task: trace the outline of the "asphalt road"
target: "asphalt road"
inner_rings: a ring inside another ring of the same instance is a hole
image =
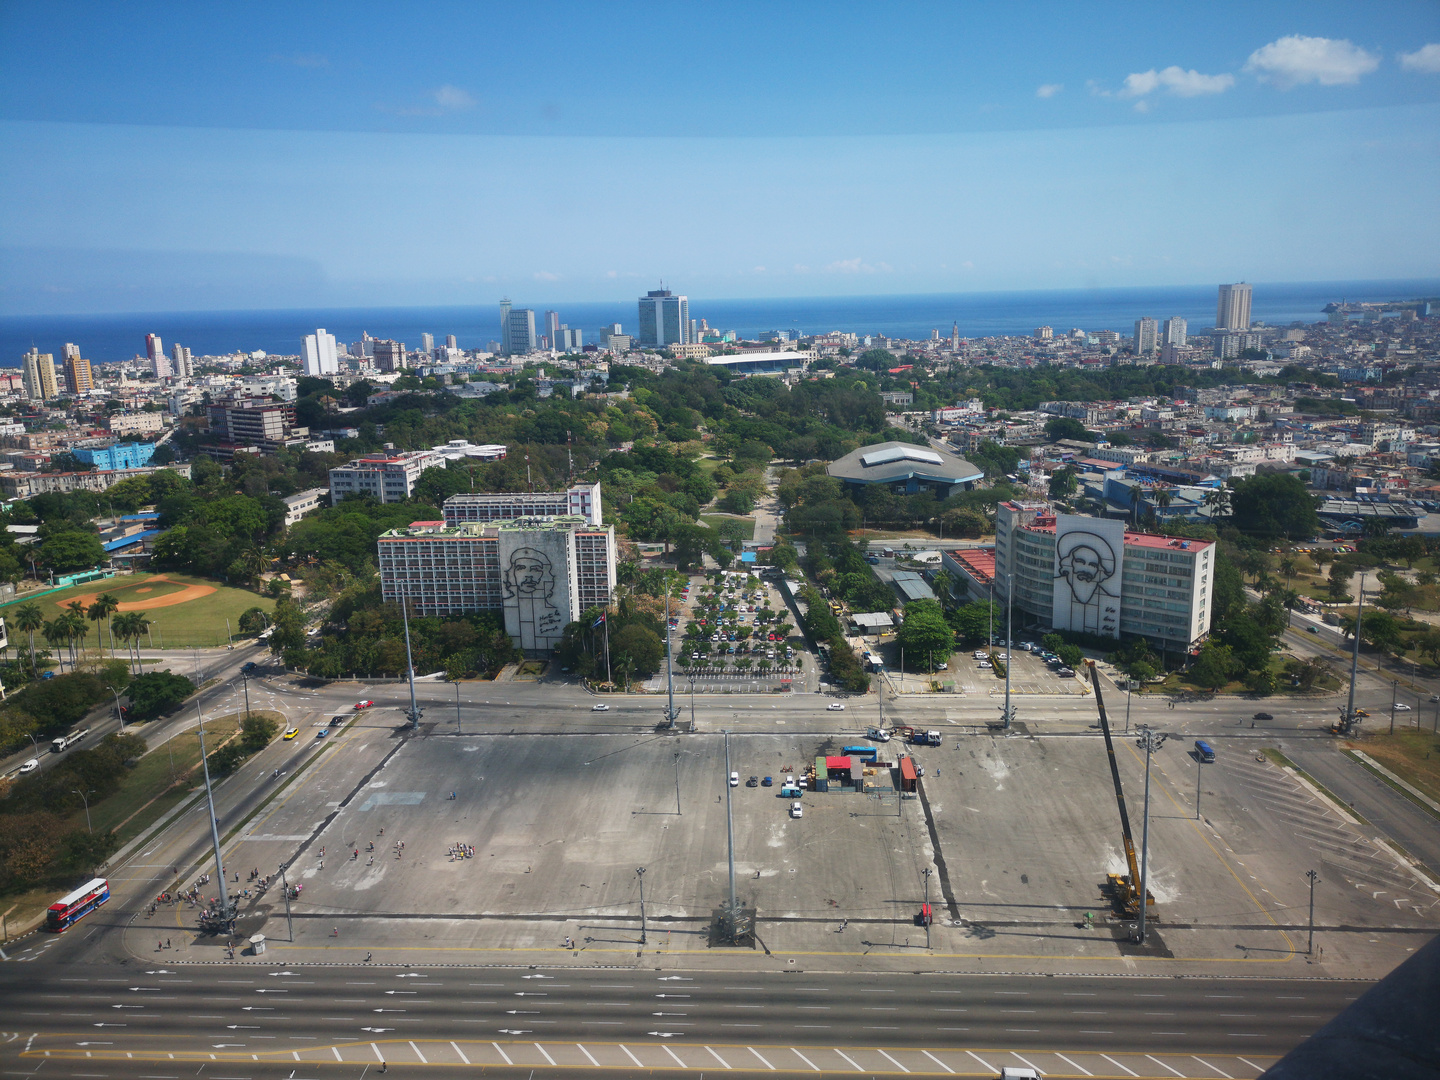
[[[44,1054],[62,1059],[43,1072],[77,1076],[195,1074],[193,1066],[159,1071],[144,1064],[172,1060],[359,1062],[378,1060],[420,1062],[468,1060],[517,1057],[581,1046],[595,1069],[620,1045],[663,1068],[676,1064],[651,1052],[669,1045],[684,1068],[985,1074],[977,1064],[1009,1064],[1046,1055],[1045,1073],[1055,1075],[1058,1056],[1075,1066],[1070,1075],[1254,1076],[1365,990],[1365,983],[1306,981],[931,975],[724,973],[661,974],[652,970],[547,971],[528,969],[213,966],[153,967],[0,971],[3,1026],[23,1037],[26,1057],[18,1063],[19,1038],[0,1045],[6,1068],[31,1072]]]

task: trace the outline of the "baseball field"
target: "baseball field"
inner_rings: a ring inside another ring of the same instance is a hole
[[[227,627],[234,640],[240,640],[239,617],[242,612],[256,606],[270,614],[275,601],[251,591],[230,587],[215,581],[181,574],[164,572],[121,575],[102,581],[94,581],[34,599],[46,620],[52,620],[77,599],[87,608],[102,594],[112,594],[119,602],[119,612],[143,612],[151,624],[149,639],[141,639],[141,647],[178,648],[226,645]],[[18,644],[22,634],[14,628],[14,609],[30,601],[22,597],[0,609],[14,644]],[[86,646],[93,648],[96,640],[92,630]],[[37,632],[37,648],[42,643]]]

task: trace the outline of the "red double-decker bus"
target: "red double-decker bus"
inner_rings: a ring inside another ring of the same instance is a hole
[[[47,912],[45,926],[48,932],[61,933],[96,908],[108,901],[111,896],[107,879],[94,879],[52,904]]]

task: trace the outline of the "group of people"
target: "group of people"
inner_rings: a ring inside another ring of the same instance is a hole
[[[449,852],[452,859],[462,859],[475,857],[475,846],[461,843],[452,845]]]

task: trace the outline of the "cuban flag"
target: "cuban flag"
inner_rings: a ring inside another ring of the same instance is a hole
[[[598,627],[606,621],[606,616],[607,615],[603,614],[593,622],[591,627],[592,629]]]

